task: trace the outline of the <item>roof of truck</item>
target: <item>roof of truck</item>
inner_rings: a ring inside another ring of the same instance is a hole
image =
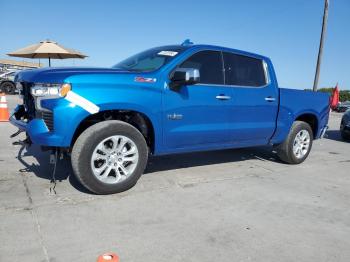
[[[214,50],[218,50],[223,51],[232,52],[243,55],[264,59],[269,59],[265,56],[250,52],[232,48],[214,45],[202,44],[195,44],[189,43],[191,44],[186,43],[185,44],[177,45],[171,45],[161,46],[159,47],[170,48],[176,49],[176,48],[184,50],[189,49],[207,50],[205,49]]]
[[[263,58],[268,58],[262,55],[246,51],[232,48],[220,46],[215,45],[199,44],[192,44],[194,45],[189,45],[190,48],[207,49],[219,50],[223,51],[232,52],[244,55],[256,57]]]

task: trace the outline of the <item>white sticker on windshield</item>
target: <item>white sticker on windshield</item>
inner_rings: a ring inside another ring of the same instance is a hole
[[[160,55],[169,56],[173,56],[172,57],[177,55],[178,53],[179,52],[171,51],[161,51],[157,54]]]

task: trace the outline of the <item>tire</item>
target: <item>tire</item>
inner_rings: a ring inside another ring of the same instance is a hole
[[[1,84],[0,89],[7,94],[13,94],[15,93],[15,89],[16,87],[14,83],[12,82],[7,81],[2,83]]]
[[[342,139],[346,141],[350,141],[350,135],[346,133],[343,131],[342,130],[341,135]]]
[[[118,193],[129,189],[135,185],[137,181],[143,173],[147,163],[148,157],[148,148],[145,140],[143,136],[136,128],[129,124],[121,121],[113,120],[108,120],[96,124],[86,129],[77,139],[73,147],[71,155],[71,161],[74,173],[77,178],[84,187],[97,194],[109,194]],[[134,158],[137,159],[128,166],[124,167],[127,158]],[[128,157],[122,153],[123,150],[127,152],[136,151],[131,157]],[[108,166],[99,176],[96,172],[102,170],[104,166]],[[101,160],[98,156],[100,155],[108,160]],[[130,167],[130,172],[122,172]],[[119,163],[120,157],[123,157],[123,162]],[[120,169],[122,164],[125,169]],[[115,182],[119,177],[120,181]],[[106,152],[105,156],[101,152]],[[122,155],[124,156],[117,156],[117,154]],[[121,145],[126,141],[125,145]],[[113,160],[109,160],[114,156]],[[115,163],[111,165],[108,163]],[[108,169],[109,167],[114,169]]]
[[[340,131],[342,139],[346,141],[350,141],[350,136],[349,134],[345,132],[344,127],[344,123],[342,120],[340,127]]]
[[[276,148],[277,154],[280,159],[284,162],[291,164],[299,164],[303,162],[308,156],[310,152],[312,147],[313,137],[313,133],[310,125],[305,122],[301,121],[295,121],[292,126],[288,135],[285,141]],[[303,150],[302,148],[304,148],[307,140],[300,140],[304,142],[302,142],[301,150],[299,155],[295,153],[293,149],[295,143],[297,149],[299,144],[298,142],[299,140],[296,135],[301,134],[306,135],[307,132],[309,138],[308,147]]]

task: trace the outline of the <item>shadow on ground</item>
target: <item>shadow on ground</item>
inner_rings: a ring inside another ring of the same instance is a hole
[[[342,138],[339,130],[328,130],[326,133],[325,138],[328,139],[337,141],[347,143],[350,141],[346,141],[343,139]]]
[[[256,148],[233,149],[214,151],[188,153],[182,154],[159,156],[151,156],[144,174],[146,175],[152,173],[163,171],[201,166],[242,161],[253,159],[258,159],[262,161],[268,161],[279,162],[279,161],[272,152],[271,148],[267,147],[254,147]],[[17,158],[24,167],[18,171],[23,173],[30,172],[41,178],[52,181],[53,165],[49,163],[49,152],[42,152],[39,146],[33,145],[29,147],[22,146],[19,150]],[[69,157],[65,157],[58,161],[55,178],[57,182],[68,180],[73,187],[81,192],[91,194],[93,194],[83,187],[74,176]],[[25,161],[27,157],[34,157],[37,163],[33,163],[32,158],[30,162]]]
[[[53,172],[54,166],[49,163],[50,157],[50,153],[42,151],[39,146],[33,145],[29,147],[21,146],[18,152],[17,158],[23,166],[18,172],[25,173],[30,172],[34,174],[38,177],[52,181],[53,179]],[[64,157],[63,159],[59,159],[57,163],[55,177],[57,183],[67,179],[73,187],[81,192],[86,193],[92,193],[84,188],[79,182],[73,174],[73,172],[70,161],[69,157]],[[35,158],[37,163],[33,163],[33,161],[27,162],[25,158],[30,156]]]
[[[150,157],[148,165],[144,173],[147,174],[162,171],[185,168],[217,164],[235,162],[243,161],[253,159],[258,159],[264,161],[280,162],[272,151],[271,147],[255,147],[253,148],[235,149],[231,149],[215,151],[198,152],[181,154],[161,156],[154,157]]]

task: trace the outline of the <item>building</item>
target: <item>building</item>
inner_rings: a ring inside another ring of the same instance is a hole
[[[40,63],[36,63],[23,61],[18,61],[6,59],[0,59],[0,72],[11,70],[16,70],[31,69],[38,68],[42,66]]]

